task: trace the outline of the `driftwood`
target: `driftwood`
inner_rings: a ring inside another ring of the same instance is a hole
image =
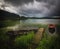
[[[13,31],[9,31],[8,30],[7,35],[13,35],[11,36],[16,35],[21,35],[28,34],[28,32],[32,31],[37,32],[38,29],[36,28],[34,29],[24,29]]]

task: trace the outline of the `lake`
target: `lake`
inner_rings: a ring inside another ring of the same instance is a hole
[[[28,19],[26,20],[20,20],[20,23],[25,24],[59,24],[60,20],[58,19]]]
[[[48,24],[59,24],[60,20],[58,19],[25,19],[27,20],[22,20],[18,21],[18,23],[15,21],[8,23],[10,21],[7,22],[9,26],[10,23],[10,25],[12,24],[16,24],[16,25],[9,27],[8,25],[8,28],[13,28],[15,31],[15,28],[22,29],[26,29],[27,27],[27,29],[31,28],[29,29],[34,28],[44,27]]]

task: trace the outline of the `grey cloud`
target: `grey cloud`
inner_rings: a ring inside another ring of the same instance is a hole
[[[7,3],[9,3],[15,6],[19,6],[26,3],[32,2],[34,0],[3,0]]]
[[[42,13],[42,11],[32,10],[26,10],[28,11],[23,10],[23,12],[18,12],[21,14],[27,16],[36,16],[36,14],[38,18],[39,16],[37,15]]]
[[[24,7],[22,7],[22,9],[19,9],[17,8],[18,9],[17,11],[19,14],[22,14],[22,15],[27,15],[28,17],[29,15],[33,15],[34,16],[34,14],[36,15],[37,14],[39,15],[39,12],[41,14],[43,13],[43,14],[46,14],[46,16],[60,16],[60,0],[36,0],[40,2],[48,3],[46,5],[44,5],[46,9],[45,9],[45,11],[42,10],[37,10],[35,9],[35,10],[31,8],[30,9],[26,9],[27,10],[23,9]],[[13,6],[13,7],[16,6],[17,7],[18,6],[18,7],[24,6],[25,4],[28,5],[29,3],[32,3],[32,5],[34,0],[4,0],[4,1],[6,4],[10,4],[11,6]],[[55,7],[51,7],[51,6],[55,6]],[[50,12],[48,12],[48,9]],[[38,7],[39,9],[40,7]],[[23,12],[21,12],[22,10]],[[1,1],[3,2],[2,0]],[[44,7],[41,7],[44,8]],[[39,5],[40,6],[40,5]],[[28,6],[27,6],[28,7]],[[20,11],[20,12],[19,12]]]
[[[3,0],[7,3],[11,3],[9,4],[17,5],[17,6],[21,4],[30,3],[28,2],[33,2],[34,0]],[[36,0],[37,1],[49,3],[50,5],[59,4],[60,4],[59,2],[58,4],[59,0]]]

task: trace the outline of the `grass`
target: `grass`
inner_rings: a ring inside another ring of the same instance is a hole
[[[42,39],[38,45],[36,49],[60,49],[60,36],[53,35],[53,36],[47,34],[47,30],[44,34],[43,38]],[[33,31],[31,34],[31,31],[28,35],[20,36],[22,37],[17,37],[15,40],[16,43],[15,43],[17,47],[17,49],[28,49],[28,45],[30,45],[32,40],[34,39],[32,38],[34,35]]]
[[[25,27],[38,27],[38,28],[42,27],[46,27],[48,25],[44,24],[22,24],[24,28]]]
[[[0,21],[0,26],[1,28],[9,26],[13,26],[17,24],[19,24],[20,21],[18,20],[4,20]]]
[[[51,42],[51,37],[49,37],[45,34],[43,39],[40,41],[39,46],[35,49],[50,49],[51,44],[50,40]]]
[[[58,36],[55,36],[53,35],[53,36],[50,36],[47,34],[47,31],[44,33],[44,35],[41,41],[40,41],[40,43],[38,44],[38,47],[36,49],[60,49],[60,33],[58,34]],[[14,44],[13,44],[15,48],[15,49],[28,49],[28,45],[30,45],[33,39],[34,36],[34,32],[32,31],[31,32],[28,32],[28,35],[23,35],[23,36],[17,36],[14,41]],[[7,49],[6,47],[10,47],[8,45],[6,45],[6,41],[8,41],[9,40],[9,36],[6,35],[6,32],[7,32],[6,28],[2,28],[0,29],[0,42],[1,44],[0,44],[1,46],[0,49]],[[14,26],[14,25],[19,23],[19,21],[11,21],[11,20],[8,20],[8,21],[0,21],[1,24],[0,25],[2,25],[3,27],[6,27],[6,26]],[[37,27],[40,28],[40,27],[43,27],[46,28],[47,26],[46,24],[23,24],[23,27],[27,27],[28,25],[29,27]],[[60,25],[57,25],[57,28],[60,28]],[[3,24],[3,25],[2,24]],[[59,32],[59,31],[58,32]]]
[[[15,49],[27,49],[29,44],[30,44],[34,36],[34,32],[33,31],[31,32],[27,35],[22,36],[18,37],[16,37],[15,41],[15,45],[17,48]]]
[[[51,35],[48,35],[45,31],[44,36],[40,42],[38,47],[35,49],[60,49],[60,35],[58,35],[58,33],[55,35],[49,36]],[[56,25],[58,26],[59,29],[60,27],[60,25]],[[57,36],[56,37],[56,35],[57,35]]]

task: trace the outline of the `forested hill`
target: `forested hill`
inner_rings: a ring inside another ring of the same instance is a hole
[[[16,14],[12,13],[2,10],[0,10],[0,20],[10,20],[8,19],[13,20],[19,20],[20,18],[20,16]]]

